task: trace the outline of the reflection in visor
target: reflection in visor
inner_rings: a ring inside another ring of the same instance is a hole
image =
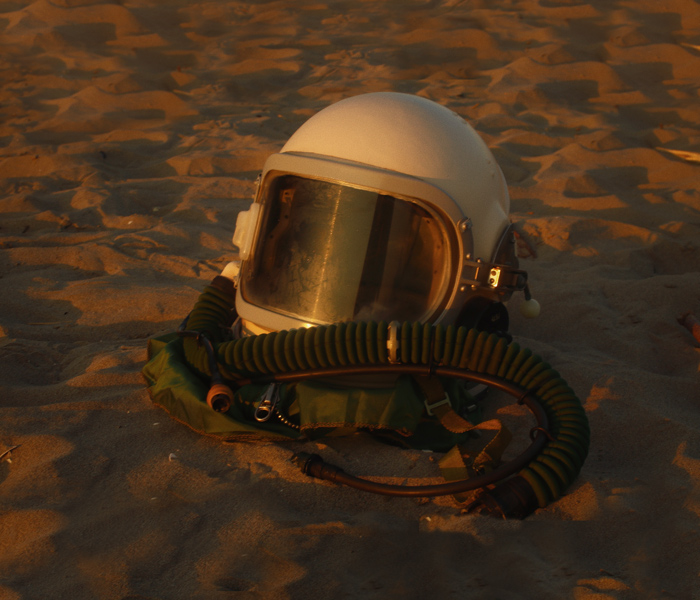
[[[275,178],[268,188],[263,203],[263,220],[251,260],[243,268],[241,290],[246,301],[257,306],[317,323],[329,323],[352,320],[418,320],[426,317],[440,300],[448,266],[443,236],[434,216],[415,203],[370,191],[288,175]]]

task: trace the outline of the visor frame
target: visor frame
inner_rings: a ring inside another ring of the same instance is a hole
[[[473,240],[468,220],[454,200],[440,188],[424,180],[400,173],[338,159],[306,154],[278,153],[270,156],[265,164],[254,203],[264,204],[270,185],[279,176],[290,175],[385,194],[415,204],[432,215],[440,224],[440,230],[446,235],[448,248],[447,257],[450,263],[445,272],[445,278],[439,298],[422,317],[424,321],[439,322],[457,294],[463,261],[472,259]],[[254,257],[260,233],[260,220],[255,226],[255,234],[250,255],[242,266],[240,283],[241,289],[236,300],[237,311],[243,320],[257,325],[258,329],[271,331],[315,326],[321,323],[261,307],[245,300],[243,270],[249,268],[249,261]],[[266,209],[262,206],[258,219],[262,219]]]

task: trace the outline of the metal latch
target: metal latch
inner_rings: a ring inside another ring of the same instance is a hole
[[[275,408],[279,399],[279,394],[278,385],[275,383],[271,383],[266,390],[256,408],[254,416],[258,422],[266,422],[271,418],[275,410]]]

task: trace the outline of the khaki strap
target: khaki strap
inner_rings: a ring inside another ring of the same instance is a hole
[[[506,426],[498,419],[492,419],[472,427],[472,430],[489,430],[497,432],[492,438],[476,455],[468,450],[465,445],[453,447],[440,461],[440,465],[444,478],[450,480],[465,479],[471,476],[493,470],[501,461],[502,455],[512,439],[512,435]],[[450,471],[449,476],[446,471]]]
[[[448,481],[463,480],[494,469],[501,461],[503,453],[512,439],[512,435],[499,419],[491,419],[478,424],[474,425],[459,415],[452,407],[449,399],[439,379],[435,377],[428,377],[416,376],[415,381],[423,393],[428,414],[436,416],[445,428],[454,433],[465,433],[471,431],[491,431],[496,433],[483,447],[477,454],[457,445],[440,460],[440,468],[444,478]],[[457,498],[460,502],[464,498]]]
[[[443,478],[447,481],[455,481],[468,479],[471,477],[491,471],[499,465],[505,450],[512,438],[510,431],[497,419],[493,419],[475,426],[474,429],[497,429],[497,434],[475,455],[467,451],[465,447],[455,446],[439,460],[439,465]],[[465,502],[470,500],[470,494],[454,494],[455,499],[459,502]]]
[[[473,429],[474,425],[459,415],[452,407],[449,399],[440,381],[437,377],[433,377],[415,376],[414,379],[421,390],[425,398],[425,404],[428,414],[436,416],[442,425],[449,431],[453,433],[464,433]]]
[[[425,403],[428,414],[437,416],[443,426],[448,430],[454,433],[464,433],[475,430],[496,431],[495,436],[487,443],[479,454],[471,462],[476,470],[499,462],[505,449],[512,439],[512,435],[499,419],[488,420],[475,425],[462,417],[452,408],[448,397],[439,379],[434,377],[415,376],[415,380],[425,396]]]

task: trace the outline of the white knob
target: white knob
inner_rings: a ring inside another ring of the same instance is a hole
[[[536,318],[540,313],[541,308],[539,302],[532,298],[525,301],[521,304],[520,309],[522,315],[527,318]]]

